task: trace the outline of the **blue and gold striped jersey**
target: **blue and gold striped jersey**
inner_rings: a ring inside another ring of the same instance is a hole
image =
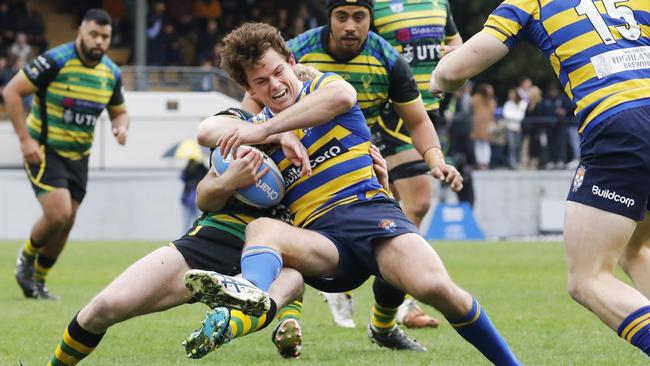
[[[409,64],[415,75],[415,79],[427,110],[439,109],[440,99],[433,96],[429,91],[429,81],[433,70],[442,56],[440,46],[452,40],[460,37],[451,12],[448,0],[376,0],[373,10],[373,25],[377,33],[389,42],[404,58]]]
[[[300,139],[303,145],[307,148],[312,169],[312,175],[300,177],[300,168],[293,165],[284,155],[280,148],[269,155],[281,171],[285,182],[285,196],[282,203],[290,210],[294,226],[305,227],[333,208],[339,205],[370,198],[379,194],[388,195],[375,176],[372,159],[369,155],[370,141],[370,132],[358,105],[356,105],[348,111],[321,125],[293,131]],[[319,88],[335,80],[341,80],[341,76],[331,73],[325,73],[310,81],[304,82],[298,101]],[[262,112],[267,117],[272,115],[266,107]]]
[[[27,124],[30,135],[41,143],[52,147],[60,156],[75,160],[81,159],[89,154],[94,136],[94,130],[97,118],[107,106],[119,107],[124,103],[120,70],[105,54],[99,63],[93,67],[85,66],[77,54],[74,41],[47,51],[25,66],[21,73],[34,87],[36,91],[27,120]]]
[[[420,95],[414,80],[413,74],[408,65],[388,42],[374,32],[370,32],[358,55],[349,60],[336,60],[328,50],[329,27],[319,27],[308,31],[287,42],[295,57],[298,62],[315,68],[322,72],[332,72],[338,74],[353,86],[357,92],[358,102],[368,125],[376,123],[382,110],[390,99],[395,104],[409,104],[419,99]]]
[[[650,0],[505,0],[488,18],[483,31],[496,37],[510,47],[519,40],[528,40],[548,57],[567,94],[577,106],[576,113],[581,122],[579,131],[584,135],[601,121],[621,111],[635,106],[650,105]]]

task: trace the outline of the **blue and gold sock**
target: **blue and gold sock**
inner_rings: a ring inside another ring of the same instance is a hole
[[[242,253],[241,262],[241,269],[242,277],[249,281],[259,288],[264,291],[268,291],[270,286],[278,275],[283,265],[281,254],[269,246],[252,246],[244,249]]]
[[[301,299],[296,300],[281,309],[278,313],[278,319],[280,322],[284,320],[289,318],[297,320],[299,322],[301,319],[303,303]]]
[[[620,325],[618,329],[617,334],[635,346],[643,351],[646,355],[650,356],[650,306],[645,306],[635,311],[626,317]]]
[[[276,303],[271,298],[271,306],[269,310],[259,318],[243,314],[240,310],[231,310],[230,315],[231,316],[229,324],[232,336],[233,339],[239,337],[256,332],[263,329],[271,323],[275,316],[277,309]]]
[[[396,327],[396,314],[399,307],[385,307],[375,303],[371,309],[370,318],[370,325],[375,332],[382,333],[386,333],[390,331]]]
[[[22,251],[22,255],[27,259],[31,261],[33,261],[35,258],[39,253],[41,249],[41,246],[34,242],[34,241],[30,236],[29,240],[28,238],[25,243]]]
[[[98,344],[105,333],[100,334],[96,334],[89,332],[81,327],[77,321],[76,315],[72,320],[63,334],[63,338],[60,342],[50,360],[47,366],[72,366],[76,364],[91,353]]]
[[[55,263],[57,259],[55,258],[53,259],[40,254],[36,260],[35,265],[34,280],[38,282],[45,282],[47,276],[50,270]]]
[[[473,299],[472,308],[468,314],[462,318],[458,319],[447,319],[450,323],[460,335],[477,349],[489,360],[496,365],[521,365],[505,341],[494,326],[486,313],[476,299]]]

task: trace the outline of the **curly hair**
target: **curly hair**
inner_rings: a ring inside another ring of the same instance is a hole
[[[269,48],[273,49],[286,59],[287,62],[292,58],[292,53],[286,45],[284,40],[281,35],[279,30],[272,26],[264,23],[253,23],[249,22],[242,25],[227,35],[223,40],[224,46],[221,56],[221,68],[225,70],[233,80],[245,87],[249,87],[244,70],[248,67],[250,67],[258,62]]]

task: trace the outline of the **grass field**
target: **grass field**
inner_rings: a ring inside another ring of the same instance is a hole
[[[477,296],[517,355],[526,365],[648,365],[648,359],[639,351],[619,338],[588,312],[572,302],[565,290],[565,264],[562,246],[558,243],[435,243],[436,248],[456,282]],[[183,338],[197,326],[207,308],[200,304],[182,306],[166,312],[133,319],[110,329],[97,350],[81,364],[98,365],[188,365],[192,364],[249,365],[347,365],[488,365],[481,355],[466,343],[445,323],[437,330],[408,331],[430,351],[423,354],[387,351],[370,343],[364,332],[372,296],[368,283],[355,291],[357,328],[351,330],[334,327],[326,305],[314,289],[307,289],[303,318],[303,356],[297,362],[280,359],[270,341],[270,329],[235,341],[199,361],[186,359],[180,344]],[[20,243],[0,241],[0,365],[18,365],[20,359],[25,366],[45,365],[71,317],[125,267],[161,244],[136,242],[71,242],[50,276],[50,289],[64,298],[59,302],[40,302],[23,299],[13,277],[14,259]]]

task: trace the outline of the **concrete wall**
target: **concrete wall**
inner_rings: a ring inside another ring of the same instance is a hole
[[[111,169],[106,171],[92,170],[89,175],[88,194],[79,211],[77,222],[71,236],[74,239],[123,239],[171,241],[183,231],[179,199],[181,188],[178,169],[149,171]],[[480,226],[488,237],[507,237],[539,234],[542,216],[542,202],[556,203],[545,213],[556,219],[556,229],[561,227],[563,204],[573,173],[568,171],[513,172],[505,171],[487,171],[474,174],[476,190],[475,215]],[[23,239],[28,235],[30,228],[40,211],[24,172],[20,170],[0,170],[0,239]]]
[[[240,105],[238,101],[219,93],[173,93],[129,92],[127,99],[127,108],[131,121],[127,146],[121,146],[116,143],[111,131],[111,125],[105,112],[100,118],[95,131],[95,138],[91,152],[90,167],[95,169],[134,168],[154,169],[180,167],[182,162],[159,158],[172,145],[186,138],[195,138],[197,125],[204,118],[226,108]],[[0,122],[0,167],[21,167],[22,158],[18,141],[9,122]]]

